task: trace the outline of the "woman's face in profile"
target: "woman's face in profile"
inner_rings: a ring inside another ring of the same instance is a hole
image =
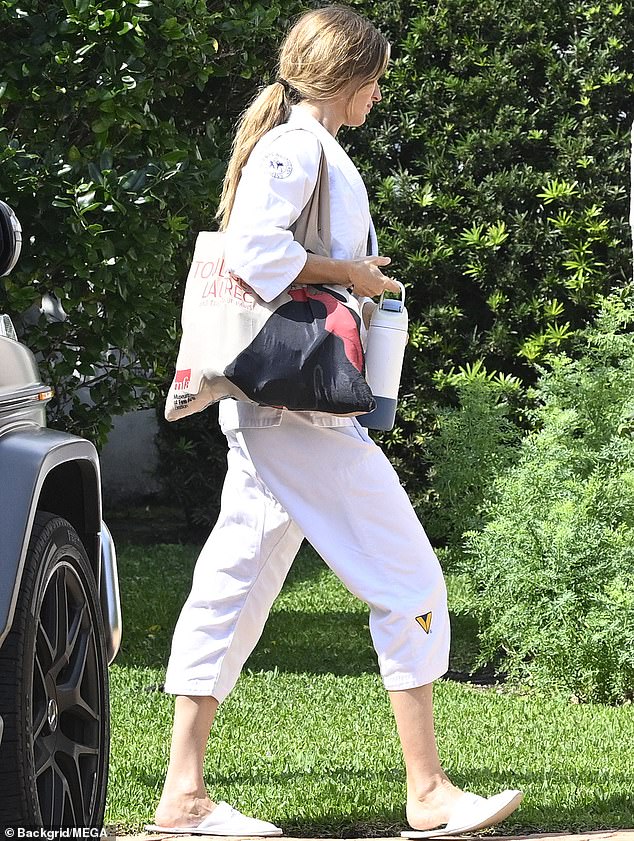
[[[378,78],[367,83],[353,91],[352,96],[347,93],[341,98],[346,100],[344,125],[354,127],[363,125],[372,108],[376,103],[380,102],[382,98]]]

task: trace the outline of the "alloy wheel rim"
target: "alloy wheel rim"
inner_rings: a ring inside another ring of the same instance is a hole
[[[103,748],[103,703],[100,688],[100,666],[89,602],[84,585],[73,566],[63,558],[54,565],[45,584],[37,615],[31,698],[32,754],[37,794],[42,821],[45,826],[85,826],[89,824],[95,799],[101,753]]]

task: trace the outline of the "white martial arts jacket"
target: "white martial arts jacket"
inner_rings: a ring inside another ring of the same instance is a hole
[[[294,239],[289,227],[296,221],[315,188],[322,146],[328,165],[331,212],[331,256],[340,259],[360,259],[368,253],[368,235],[372,254],[378,253],[375,229],[370,216],[367,192],[358,170],[335,138],[304,108],[294,105],[288,122],[272,129],[256,144],[242,172],[225,238],[225,258],[228,269],[238,275],[265,300],[271,301],[292,283],[304,266],[308,253]],[[220,403],[220,423],[223,430],[280,425],[284,410],[227,399]],[[320,426],[341,426],[351,424],[351,419],[318,412],[301,413]]]

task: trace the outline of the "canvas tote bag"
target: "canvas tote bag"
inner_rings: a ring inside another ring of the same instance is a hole
[[[229,397],[261,405],[285,408],[296,411],[318,411],[341,415],[356,415],[372,411],[376,404],[365,378],[365,359],[360,334],[361,318],[358,300],[343,287],[335,285],[293,285],[270,302],[265,302],[239,278],[227,271],[223,248],[224,235],[220,232],[200,232],[197,238],[194,255],[187,279],[181,318],[182,334],[174,378],[167,396],[165,414],[167,420],[173,421],[199,411],[218,400]],[[328,257],[330,253],[330,207],[327,163],[323,148],[315,190],[292,229],[295,239],[310,252]]]

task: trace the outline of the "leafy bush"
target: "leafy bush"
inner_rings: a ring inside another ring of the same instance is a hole
[[[438,489],[427,489],[427,445],[436,420],[435,373],[482,361],[486,369],[531,379],[533,363],[570,342],[601,294],[622,284],[629,273],[627,218],[628,127],[634,115],[633,49],[634,18],[618,0],[581,3],[571,0],[452,0],[424,5],[412,0],[352,0],[351,5],[372,16],[392,40],[394,60],[382,86],[384,101],[363,130],[341,133],[368,183],[382,251],[394,257],[394,274],[407,283],[411,342],[406,358],[397,430],[381,438],[415,502],[423,506],[428,496],[457,497],[437,470]],[[50,410],[52,423],[103,441],[112,415],[152,401],[164,390],[175,360],[182,285],[195,231],[211,225],[235,119],[259,86],[274,75],[273,56],[290,19],[307,5],[296,0],[266,4],[244,0],[208,4],[201,0],[63,0],[55,5],[38,0],[0,0],[1,63],[0,81],[0,195],[14,205],[25,227],[25,253],[14,275],[0,284],[0,308],[13,315],[56,392]],[[63,322],[19,317],[43,299],[59,303],[67,315]],[[477,504],[478,489],[446,526],[453,541]]]
[[[170,504],[176,503],[181,507],[190,531],[187,538],[195,540],[204,538],[217,518],[226,468],[227,442],[218,425],[218,406],[213,406],[200,413],[182,419],[176,424],[167,422],[164,417],[164,401],[157,410],[159,429],[157,441],[159,456],[159,473],[165,497]]]
[[[518,463],[499,475],[484,511],[486,526],[467,535],[465,564],[478,590],[474,607],[478,615],[485,658],[501,653],[501,667],[512,679],[545,693],[562,692],[585,701],[621,701],[634,697],[634,331],[634,308],[617,297],[607,300],[595,326],[585,331],[580,356],[554,355],[534,390],[536,429],[524,438]]]
[[[482,356],[506,366],[516,358],[535,360],[564,340],[568,329],[583,324],[600,294],[631,275],[627,218],[629,126],[634,116],[634,78],[629,60],[634,43],[634,21],[621,3],[603,0],[596,3],[477,0],[449,0],[441,5],[400,2],[376,3],[377,19],[394,34],[395,55],[386,80],[384,101],[365,133],[351,136],[354,151],[360,138],[368,147],[359,146],[381,228],[383,249],[395,258],[395,271],[407,281],[425,351],[443,368]]]
[[[346,136],[368,182],[383,252],[393,257],[393,273],[407,284],[412,336],[401,389],[400,426],[387,444],[410,493],[423,505],[425,496],[423,455],[434,402],[439,398],[433,387],[434,373],[481,360],[487,368],[534,382],[534,363],[558,348],[565,349],[576,331],[586,324],[599,296],[623,285],[631,275],[627,209],[629,126],[634,116],[634,84],[630,57],[634,48],[634,18],[624,3],[602,0],[591,3],[554,0],[455,0],[425,4],[403,0],[379,0],[371,8],[394,44],[392,62],[383,87],[384,100],[371,116],[368,127]]]
[[[516,413],[515,405],[523,393],[518,380],[488,374],[482,365],[477,364],[442,378],[445,385],[455,388],[457,405],[436,408],[437,433],[431,436],[424,453],[431,463],[428,475],[431,491],[422,512],[426,528],[431,540],[444,546],[448,551],[444,556],[447,562],[461,554],[463,533],[483,526],[482,508],[494,479],[517,459],[521,430],[514,418]]]
[[[271,47],[298,3],[256,5],[249,1],[208,4],[201,0],[63,0],[59,2],[0,0],[2,63],[0,71],[0,195],[14,207],[24,227],[25,252],[13,276],[0,284],[0,309],[12,314],[41,363],[44,377],[56,387],[50,420],[55,424],[102,441],[110,428],[110,416],[155,399],[174,361],[177,335],[176,320],[188,250],[195,232],[210,225],[215,210],[233,121],[253,89],[252,77],[268,71]],[[41,298],[66,311],[65,321],[19,317],[27,310],[39,312]]]

